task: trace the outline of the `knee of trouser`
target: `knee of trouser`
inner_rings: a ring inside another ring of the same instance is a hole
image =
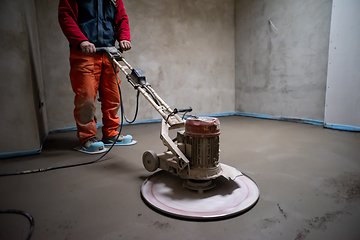
[[[77,115],[77,120],[82,124],[86,124],[92,122],[94,118],[95,114],[95,103],[93,99],[87,98],[88,99],[84,99],[80,102],[75,103]]]

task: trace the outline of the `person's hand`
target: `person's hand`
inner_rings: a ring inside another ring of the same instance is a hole
[[[80,47],[83,53],[86,54],[94,54],[96,53],[96,49],[94,44],[89,42],[90,41],[84,41],[80,43]]]
[[[127,40],[121,40],[119,44],[122,50],[122,51],[126,51],[131,49],[131,42]]]

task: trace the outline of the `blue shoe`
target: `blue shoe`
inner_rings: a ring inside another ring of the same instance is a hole
[[[94,138],[91,138],[88,140],[83,144],[82,143],[83,148],[88,149],[95,143],[96,143],[100,142],[97,137],[92,137]],[[99,144],[94,144],[97,145]]]
[[[117,138],[117,134],[116,136],[109,138],[102,138],[102,142],[107,146],[111,145],[120,146],[118,145],[126,146],[133,145],[137,143],[137,141],[133,140],[131,135],[125,135],[127,136],[120,135],[118,139]],[[115,141],[115,145],[114,143]]]
[[[115,136],[108,138],[104,138],[103,136],[102,141],[105,144],[111,144],[111,145],[116,141],[118,143],[122,142],[124,138],[124,137],[125,136],[121,135],[117,138],[118,135],[115,135]]]
[[[109,149],[105,147],[103,142],[99,141],[96,137],[93,137],[85,142],[81,147],[76,147],[75,150],[81,152],[89,154],[94,154],[103,153],[107,151]]]

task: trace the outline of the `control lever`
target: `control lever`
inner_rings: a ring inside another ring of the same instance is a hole
[[[122,52],[120,51],[122,51],[120,46],[113,46],[111,47],[96,47],[96,52],[104,52],[114,54],[118,54],[118,51]]]
[[[192,111],[192,107],[187,107],[189,108],[182,108],[180,109],[174,108],[173,112],[174,114],[182,112],[191,112]]]

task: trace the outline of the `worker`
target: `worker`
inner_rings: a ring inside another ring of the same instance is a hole
[[[107,47],[114,46],[117,40],[123,52],[131,49],[129,21],[122,0],[60,0],[58,10],[58,18],[60,26],[70,45],[70,77],[72,89],[75,94],[74,105],[74,116],[77,128],[77,135],[82,146],[87,149],[93,144],[100,141],[96,137],[97,131],[95,117],[95,101],[98,90],[101,103],[102,121],[103,125],[102,130],[102,141],[107,144],[122,140],[122,136],[118,136],[119,117],[117,115],[120,105],[120,98],[114,68],[105,53],[96,52],[96,47]]]

